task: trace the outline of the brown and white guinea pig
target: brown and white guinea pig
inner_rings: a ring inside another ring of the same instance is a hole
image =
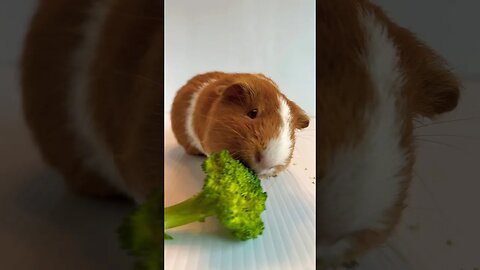
[[[155,81],[163,82],[163,2],[156,0],[83,0],[79,1],[61,0],[40,0],[26,39],[21,64],[21,79],[24,114],[27,122],[46,162],[58,170],[63,176],[68,187],[82,193],[101,196],[125,194],[140,202],[154,189],[162,185],[163,143],[163,85]]]
[[[376,6],[364,0],[326,0],[317,2],[317,76],[316,80],[317,132],[317,199],[316,233],[317,241],[316,252],[319,269],[338,266],[353,260],[385,242],[399,221],[406,202],[407,191],[412,178],[415,155],[414,127],[413,122],[416,117],[432,117],[452,110],[456,107],[459,97],[459,82],[440,57],[430,48],[416,38],[410,31],[395,24]]]
[[[290,162],[295,144],[295,130],[306,128],[309,124],[309,119],[303,110],[279,91],[277,84],[267,77],[261,74],[211,72],[204,74],[198,75],[188,81],[177,93],[172,105],[171,116],[172,129],[178,142],[184,147],[187,153],[208,155],[221,150],[227,150],[236,158],[243,162],[258,174],[261,178],[273,176],[286,168]]]

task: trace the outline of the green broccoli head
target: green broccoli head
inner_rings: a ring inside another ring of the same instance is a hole
[[[212,216],[216,216],[220,223],[232,231],[234,236],[241,240],[248,240],[262,234],[264,227],[261,217],[261,213],[265,210],[265,203],[268,195],[263,191],[258,178],[254,173],[240,162],[236,160],[226,151],[222,151],[211,155],[202,163],[202,168],[206,175],[202,191],[198,194],[182,202],[164,209],[165,217],[165,229],[176,227],[197,221],[202,221],[207,217]]]
[[[235,237],[241,240],[245,240],[255,238],[263,233],[264,225],[260,215],[265,209],[265,204],[267,197],[260,184],[260,181],[254,173],[237,160],[233,159],[227,151],[223,151],[212,155],[202,164],[202,168],[207,175],[204,183],[203,190],[201,194],[207,201],[212,201],[215,208],[215,214],[217,218],[224,226],[232,231]]]
[[[164,237],[164,231],[162,227],[163,219],[161,208],[163,201],[163,194],[159,192],[155,193],[131,215],[127,217],[117,231],[123,248],[129,251],[129,254],[143,259],[136,264],[135,269],[144,270],[153,270],[160,269],[163,265],[163,256],[164,238],[168,237],[166,234]]]

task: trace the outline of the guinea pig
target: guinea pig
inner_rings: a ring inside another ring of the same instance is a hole
[[[211,72],[193,77],[177,92],[172,105],[171,116],[172,129],[177,140],[189,154],[206,155],[223,150],[227,150],[236,158],[240,160],[253,170],[262,178],[276,175],[287,167],[292,157],[292,153],[295,145],[295,130],[306,128],[309,124],[309,118],[302,109],[279,91],[277,84],[267,77],[261,74],[233,73]]]
[[[348,263],[385,242],[399,222],[406,203],[408,188],[411,183],[415,158],[414,119],[420,117],[431,118],[454,109],[458,104],[460,84],[456,77],[441,58],[410,31],[392,22],[380,8],[364,0],[330,0],[317,2],[317,39],[316,100],[317,112],[316,119],[318,127],[316,139],[317,150],[316,163],[317,176],[316,255],[319,269],[327,269]]]
[[[41,0],[38,5],[27,35],[21,61],[21,80],[24,115],[33,137],[45,161],[61,173],[68,188],[79,193],[96,196],[113,196],[124,194],[140,202],[153,190],[162,185],[163,173],[163,94],[163,68],[163,1],[139,0],[134,1],[86,0],[79,1],[61,0]]]

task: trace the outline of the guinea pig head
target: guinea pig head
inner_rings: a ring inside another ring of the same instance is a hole
[[[212,105],[205,138],[210,152],[214,152],[224,149],[229,150],[231,154],[253,170],[262,178],[275,175],[286,168],[290,162],[295,144],[295,130],[306,128],[309,124],[309,118],[299,106],[285,97],[271,80],[261,75],[240,76],[229,82],[218,87],[217,91],[218,97],[217,101]]]

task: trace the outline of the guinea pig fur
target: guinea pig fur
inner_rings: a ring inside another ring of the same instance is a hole
[[[410,31],[395,24],[376,6],[364,0],[330,0],[317,2],[317,76],[316,80],[317,132],[317,206],[316,210],[317,264],[321,269],[338,266],[352,260],[385,242],[399,221],[413,172],[414,152],[413,121],[415,117],[432,117],[456,108],[459,96],[459,82],[438,55],[414,36]]]
[[[163,13],[161,1],[141,0],[130,1],[90,0],[75,1],[65,0],[41,0],[39,4],[26,38],[21,64],[21,80],[24,115],[27,123],[45,161],[61,173],[68,188],[83,194],[98,196],[114,196],[125,193],[140,203],[151,191],[163,184],[163,119],[163,85],[154,80],[163,81]]]
[[[309,119],[302,109],[280,92],[277,85],[269,78],[261,74],[257,74],[211,72],[196,76],[187,82],[177,93],[172,106],[171,117],[172,128],[177,140],[189,154],[202,154],[207,155],[225,149],[252,169],[261,177],[267,177],[275,175],[286,168],[290,162],[295,144],[295,130],[306,128],[309,124]]]

